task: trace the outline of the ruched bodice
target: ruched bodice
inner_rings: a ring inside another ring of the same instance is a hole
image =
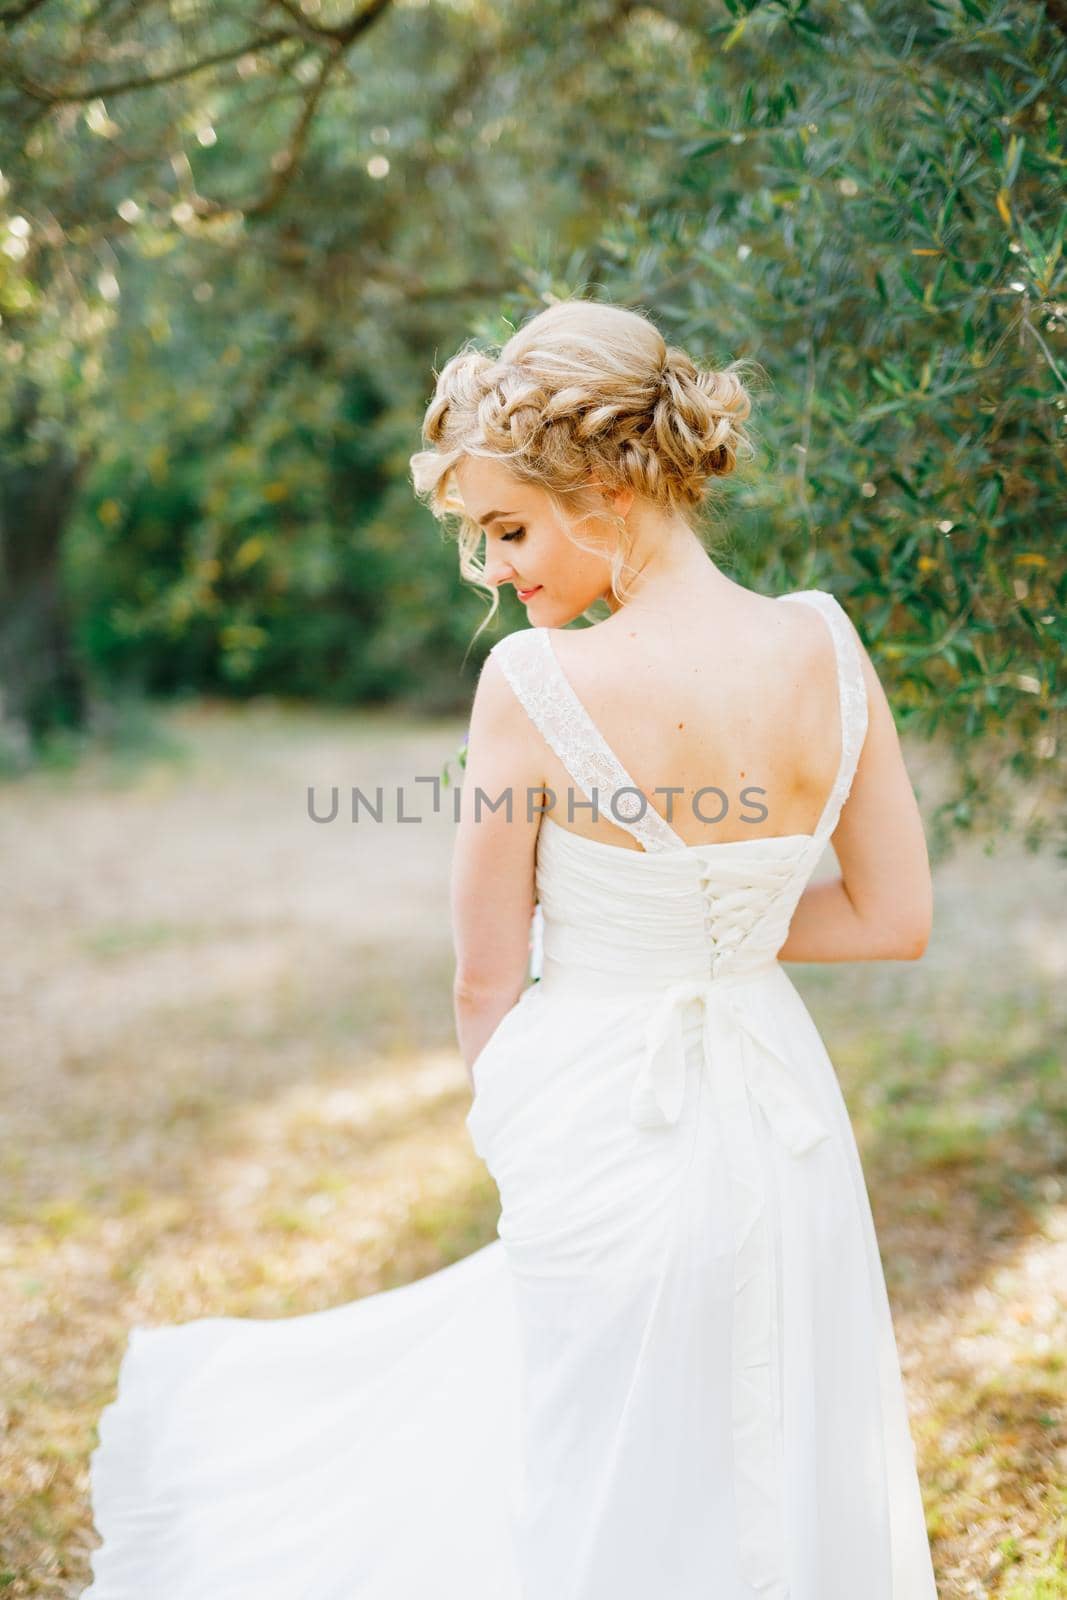
[[[704,979],[759,969],[773,959],[782,945],[807,875],[814,838],[805,834],[697,845],[651,854],[624,849],[582,836],[544,817],[539,834],[536,873],[543,979],[546,964],[555,969],[570,965],[590,974],[602,972],[646,982]]]

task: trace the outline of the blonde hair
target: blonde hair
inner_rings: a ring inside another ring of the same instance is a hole
[[[483,529],[467,515],[451,474],[465,455],[505,462],[515,478],[545,491],[571,537],[581,546],[576,524],[593,516],[611,517],[602,497],[626,488],[684,519],[703,504],[709,481],[733,473],[739,458],[756,454],[744,425],[752,404],[739,373],[753,364],[740,359],[719,370],[700,368],[686,352],[668,344],[646,314],[609,304],[572,298],[552,305],[521,326],[495,355],[479,350],[468,340],[441,370],[422,425],[423,450],[409,458],[415,492],[440,520],[458,515],[459,570],[464,578],[489,592],[492,603],[478,633],[499,610],[499,596],[477,556]],[[621,518],[615,519],[620,534],[612,558],[611,592],[623,604],[630,539]]]

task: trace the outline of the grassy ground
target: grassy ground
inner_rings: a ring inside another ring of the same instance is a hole
[[[447,877],[452,828],[412,777],[438,773],[462,729],[379,716],[298,713],[266,702],[243,710],[209,703],[167,712],[159,740],[0,788],[0,1027],[4,1136],[0,1143],[0,1596],[76,1597],[88,1580],[87,1464],[101,1407],[110,1400],[128,1326],[209,1315],[283,1316],[337,1304],[431,1271],[494,1237],[497,1195],[462,1126],[470,1098],[451,1029]],[[790,969],[829,1044],[854,1118],[890,1287],[943,1600],[984,1595],[1033,1600],[1067,1595],[1067,1166],[1065,869],[1048,861],[972,849],[938,869],[936,934],[922,963]],[[350,787],[403,784],[422,825],[350,823],[345,804]],[[310,783],[325,803],[331,784],[342,788],[339,820],[318,826],[306,816]]]

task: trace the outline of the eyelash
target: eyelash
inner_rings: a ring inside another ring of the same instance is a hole
[[[506,542],[515,539],[521,538],[525,533],[525,529],[521,527],[502,536],[502,542]]]

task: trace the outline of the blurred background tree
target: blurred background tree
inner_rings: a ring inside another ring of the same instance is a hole
[[[727,483],[709,509],[714,554],[738,580],[768,591],[813,585],[835,589],[868,642],[902,729],[941,739],[953,757],[952,793],[933,819],[935,848],[950,829],[1008,827],[1067,851],[1064,748],[1065,128],[1067,10],[1015,0],[940,0],[861,7],[788,0],[659,3],[447,0],[244,0],[223,10],[195,0],[0,0],[0,674],[5,763],[17,771],[55,728],[84,728],[117,690],[290,695],[462,711],[487,640],[464,658],[483,603],[457,579],[455,553],[411,493],[406,468],[436,369],[468,335],[494,340],[551,299],[584,293],[647,309],[671,339],[710,361],[753,355],[772,376],[754,419],[762,449],[758,469]]]

